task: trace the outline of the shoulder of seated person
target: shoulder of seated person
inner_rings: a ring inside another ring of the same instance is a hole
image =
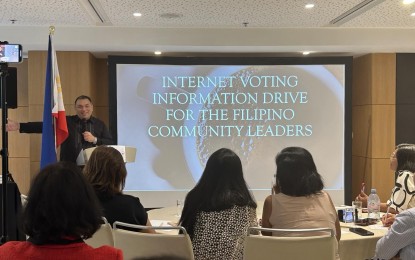
[[[415,217],[415,208],[411,208],[400,212],[397,214],[395,214],[396,217],[401,216],[407,215],[408,216]]]
[[[264,202],[266,202],[270,203],[272,201],[272,197],[276,195],[275,194],[273,195],[269,195],[266,197]]]
[[[124,194],[119,194],[120,197],[128,198],[133,200],[137,200],[140,201],[139,197],[133,196],[134,195]]]
[[[401,170],[403,171],[399,171],[398,177],[400,174],[400,176],[405,175],[414,175],[414,173],[408,170]]]

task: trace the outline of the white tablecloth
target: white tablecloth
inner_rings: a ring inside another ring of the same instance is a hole
[[[387,228],[382,227],[381,223],[376,225],[363,227],[361,227],[374,233],[374,236],[361,236],[349,231],[349,227],[358,227],[351,223],[341,223],[342,233],[339,245],[339,254],[341,260],[354,260],[369,259],[374,256],[377,241],[387,232]],[[177,206],[169,207],[147,211],[150,220],[154,226],[160,226],[177,225],[180,218],[177,211]],[[262,212],[263,202],[258,202],[257,215],[259,220],[262,216]],[[169,233],[169,231],[164,231],[165,233]]]

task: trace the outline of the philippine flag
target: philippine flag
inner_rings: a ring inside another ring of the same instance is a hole
[[[66,115],[64,105],[61,84],[56,56],[52,41],[52,35],[49,35],[49,39],[45,86],[43,121],[42,136],[41,159],[41,163],[40,167],[41,169],[48,165],[57,161],[57,152],[56,148],[68,137],[68,131],[66,119]]]

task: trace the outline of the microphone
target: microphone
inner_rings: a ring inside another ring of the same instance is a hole
[[[83,132],[87,131],[87,120],[86,119],[82,119],[81,124],[81,133],[85,133]]]

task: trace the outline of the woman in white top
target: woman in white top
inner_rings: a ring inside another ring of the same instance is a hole
[[[415,166],[415,145],[409,144],[402,144],[397,146],[397,149],[390,155],[390,169],[395,171],[396,175],[395,185],[391,193],[390,199],[385,203],[381,203],[381,211],[385,212],[394,213],[394,214],[385,214],[382,220],[385,226],[390,226],[395,219],[395,214],[414,207],[415,207],[415,184],[414,180]],[[367,203],[367,195],[363,192],[356,198],[362,201],[364,207]]]
[[[262,227],[267,228],[295,229],[310,228],[319,228],[328,227],[333,229],[336,233],[337,240],[340,240],[341,233],[337,214],[329,195],[323,191],[324,185],[320,175],[317,170],[311,154],[306,149],[299,147],[287,147],[280,152],[276,158],[277,170],[276,177],[275,194],[269,196],[265,199],[262,218]],[[268,232],[263,232],[263,235],[273,235]]]

